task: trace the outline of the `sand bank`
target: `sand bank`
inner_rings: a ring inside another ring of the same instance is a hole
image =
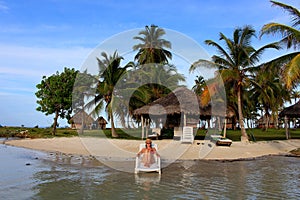
[[[249,159],[269,155],[287,155],[292,150],[300,148],[300,140],[292,140],[268,141],[251,143],[233,142],[230,147],[224,146],[215,146],[215,144],[209,141],[199,140],[195,140],[193,144],[183,144],[178,141],[164,139],[166,140],[154,140],[153,142],[157,144],[159,152],[163,160],[195,160],[199,159],[212,160],[226,160]],[[134,159],[138,151],[139,145],[144,142],[140,140],[106,139],[100,138],[82,137],[59,138],[43,139],[26,139],[6,141],[4,144],[49,152],[58,152],[68,154],[99,157],[107,159],[125,159],[129,160]]]

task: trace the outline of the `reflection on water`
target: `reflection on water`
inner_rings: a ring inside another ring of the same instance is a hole
[[[78,157],[57,154],[47,155],[34,151],[2,145],[0,145],[1,166],[0,195],[0,199],[114,199],[271,199],[300,199],[300,177],[299,172],[300,158],[276,156],[262,158],[250,161],[221,162],[219,161],[179,161],[170,165],[162,170],[162,174],[154,173],[142,173],[137,175],[129,173],[113,170],[90,158]]]

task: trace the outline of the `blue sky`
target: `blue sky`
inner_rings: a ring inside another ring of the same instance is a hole
[[[246,25],[252,25],[258,32],[264,24],[273,21],[289,24],[290,19],[288,14],[276,7],[272,7],[268,0],[239,1],[235,0],[224,1],[220,0],[210,0],[202,1],[192,0],[180,1],[134,0],[130,1],[114,0],[25,0],[0,0],[0,112],[0,125],[17,126],[23,125],[31,127],[37,125],[41,127],[50,126],[53,121],[53,116],[47,116],[35,110],[37,106],[35,97],[36,87],[44,75],[49,76],[57,71],[62,72],[64,67],[79,69],[93,50],[102,43],[113,36],[132,29],[142,28],[146,25],[156,24],[160,27],[176,31],[187,36],[202,46],[209,55],[216,54],[213,48],[205,46],[204,40],[209,39],[218,41],[219,31],[230,37],[234,28]],[[276,40],[276,37],[266,36],[259,40],[253,40],[253,45],[257,47]],[[262,57],[264,61],[288,52],[285,50],[277,51],[271,50]],[[299,8],[300,4],[299,0],[283,0],[281,1]],[[65,126],[66,122],[62,120],[59,125]],[[187,77],[195,77],[197,74],[192,74]]]

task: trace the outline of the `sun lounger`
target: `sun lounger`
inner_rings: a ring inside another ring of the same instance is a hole
[[[189,143],[193,143],[194,139],[193,131],[193,127],[188,127],[187,126],[183,127],[183,128],[181,140],[182,143],[188,142]]]
[[[216,143],[216,145],[221,146],[231,146],[232,142],[233,141],[227,138],[225,138],[220,135],[212,135],[210,136],[211,140],[212,141]]]
[[[155,154],[153,155],[155,160],[155,162],[148,167],[145,167],[143,163],[142,162],[142,158],[143,154],[141,155],[136,157],[135,170],[135,172],[136,174],[140,172],[159,172],[157,173],[161,174],[161,162],[160,157]],[[139,147],[139,151],[143,148],[145,147],[145,143],[141,143]],[[152,142],[152,146],[157,149],[155,150],[158,151],[157,144],[153,144]]]

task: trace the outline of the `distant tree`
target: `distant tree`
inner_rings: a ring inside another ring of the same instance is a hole
[[[197,79],[193,80],[195,81],[195,85],[192,88],[192,89],[197,95],[201,95],[205,89],[206,87],[206,83],[203,76],[196,76]]]
[[[56,131],[56,127],[58,126],[57,122],[59,117],[63,119],[66,118],[69,120],[72,112],[72,95],[73,87],[77,73],[79,73],[74,68],[70,69],[68,68],[64,68],[64,72],[60,73],[58,71],[50,77],[43,76],[42,82],[36,85],[38,90],[35,94],[38,99],[37,102],[40,105],[35,109],[44,113],[48,115],[54,114],[54,121],[52,126],[53,128],[52,134],[55,135]]]

